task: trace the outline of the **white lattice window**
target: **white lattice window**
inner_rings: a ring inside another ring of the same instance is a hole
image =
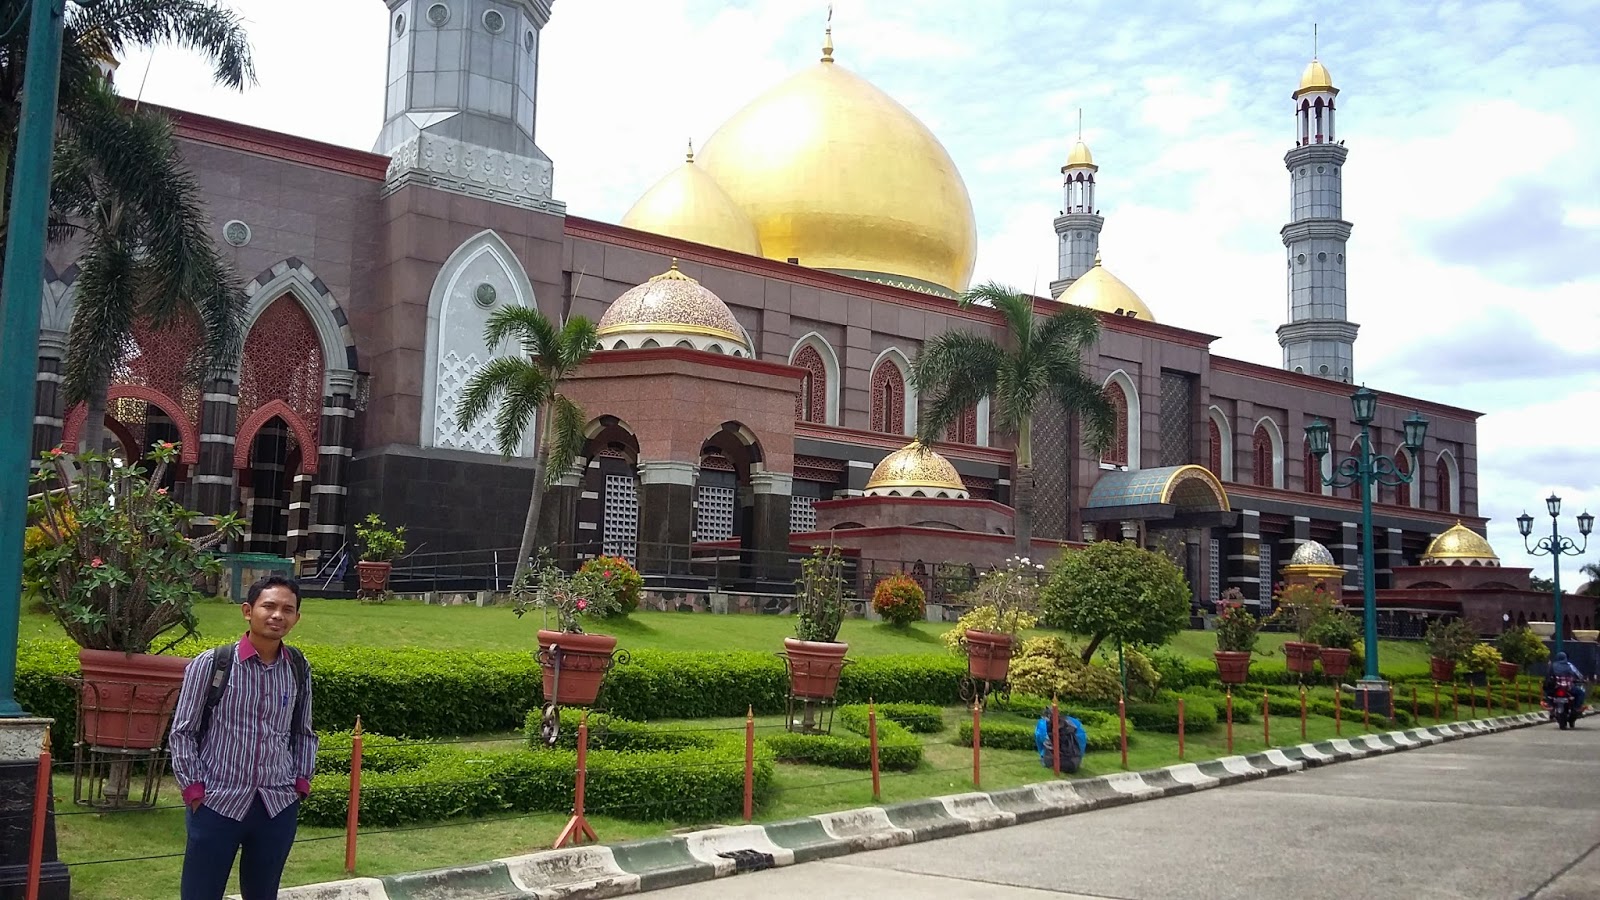
[[[1258,574],[1260,582],[1260,591],[1261,603],[1263,607],[1270,606],[1274,583],[1271,547],[1267,542],[1262,541],[1259,546],[1259,563]]]
[[[606,478],[603,505],[602,543],[604,554],[624,557],[631,561],[635,560],[639,509],[637,486],[635,479],[629,475],[608,474]]]
[[[734,512],[736,493],[735,488],[709,485],[700,485],[698,495],[695,537],[696,541],[723,541],[733,538]]]
[[[458,416],[458,407],[467,382],[480,366],[481,362],[476,355],[470,353],[463,359],[451,350],[439,363],[435,415],[435,446],[487,453],[499,452],[493,426],[500,404],[494,403],[471,429],[463,429]],[[535,424],[530,420],[529,428]]]
[[[1208,558],[1210,582],[1209,596],[1212,601],[1219,600],[1222,589],[1221,543],[1219,539],[1211,539],[1208,543]]]
[[[791,496],[790,523],[790,533],[808,532],[815,531],[817,524],[817,516],[814,506],[815,498],[807,496]]]

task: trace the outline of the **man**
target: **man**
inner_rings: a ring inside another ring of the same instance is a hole
[[[1555,655],[1548,668],[1544,691],[1547,698],[1554,696],[1555,686],[1555,679],[1559,677],[1569,677],[1574,679],[1574,693],[1579,709],[1583,706],[1586,694],[1584,683],[1584,677],[1576,665],[1569,661],[1566,652],[1560,652]]]
[[[252,584],[241,609],[249,631],[236,643],[206,651],[189,663],[173,717],[170,744],[173,770],[186,804],[187,843],[181,881],[181,900],[222,900],[236,855],[240,855],[239,886],[243,900],[274,900],[296,832],[299,801],[309,793],[318,743],[312,727],[309,669],[302,654],[282,642],[299,618],[300,587],[295,579],[271,573]]]

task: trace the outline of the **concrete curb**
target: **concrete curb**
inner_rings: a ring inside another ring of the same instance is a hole
[[[594,900],[699,882],[757,870],[958,835],[1196,791],[1547,722],[1542,711],[1275,748],[1260,752],[1150,770],[1046,782],[991,792],[974,792],[825,814],[785,822],[712,828],[687,834],[618,844],[557,850],[432,871],[303,886],[279,891],[281,900]]]

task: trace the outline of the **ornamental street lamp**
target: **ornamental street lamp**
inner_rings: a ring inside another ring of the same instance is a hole
[[[1517,518],[1519,531],[1525,540],[1525,547],[1528,553],[1535,556],[1551,555],[1553,567],[1553,589],[1555,633],[1554,646],[1556,654],[1562,652],[1565,627],[1562,611],[1562,594],[1560,586],[1560,558],[1565,555],[1579,556],[1586,552],[1587,538],[1592,532],[1594,517],[1586,511],[1577,517],[1579,531],[1584,540],[1581,546],[1569,538],[1559,534],[1558,522],[1561,506],[1561,497],[1553,494],[1546,499],[1547,509],[1552,520],[1552,528],[1550,536],[1542,538],[1530,547],[1529,540],[1532,533],[1533,517],[1525,512]]]
[[[1372,495],[1377,484],[1395,486],[1412,483],[1413,475],[1398,469],[1392,457],[1373,453],[1370,437],[1370,426],[1376,415],[1378,394],[1363,385],[1352,396],[1353,415],[1360,428],[1360,454],[1336,461],[1331,475],[1321,478],[1322,483],[1335,488],[1359,485],[1362,503],[1362,570],[1363,578],[1365,674],[1359,687],[1368,690],[1386,690],[1379,676],[1372,512]],[[1320,471],[1323,459],[1330,451],[1329,425],[1318,418],[1305,428],[1307,443]],[[1425,443],[1428,421],[1415,412],[1404,421],[1404,446],[1415,456]]]

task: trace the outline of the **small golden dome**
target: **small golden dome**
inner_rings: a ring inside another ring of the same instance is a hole
[[[761,245],[754,226],[746,215],[704,170],[695,164],[691,147],[684,162],[659,180],[635,202],[621,220],[622,226],[754,256],[761,256]]]
[[[1288,565],[1293,566],[1336,566],[1337,564],[1326,546],[1317,541],[1307,540],[1298,545],[1291,556]]]
[[[1434,538],[1421,558],[1421,565],[1481,566],[1498,567],[1500,562],[1493,548],[1485,538],[1467,528],[1459,522]]]
[[[1078,168],[1087,168],[1094,171],[1098,171],[1098,166],[1094,163],[1091,152],[1085,142],[1080,139],[1076,142],[1069,155],[1067,162],[1062,171]]]
[[[1075,304],[1115,315],[1133,318],[1155,323],[1155,317],[1149,308],[1133,290],[1103,266],[1097,253],[1093,267],[1067,287],[1057,298],[1060,302]]]
[[[886,456],[874,469],[864,490],[867,496],[930,497],[956,499],[969,499],[969,494],[955,467],[940,454],[916,440],[905,447]]]
[[[725,122],[703,147],[697,162],[754,223],[763,256],[780,261],[795,259],[803,266],[947,296],[967,289],[978,251],[975,218],[968,191],[949,154],[927,127],[908,110],[872,84],[834,62],[828,52],[825,59],[769,89]]]
[[[1338,90],[1333,85],[1331,77],[1327,69],[1318,59],[1314,58],[1305,69],[1298,89],[1294,92],[1293,97],[1298,98],[1303,94],[1311,92],[1323,92],[1337,94]]]
[[[692,348],[741,356],[751,356],[751,347],[743,329],[724,302],[694,279],[681,272],[675,259],[670,269],[625,292],[607,308],[598,325],[597,332],[603,349],[636,349],[652,346],[688,345]]]

